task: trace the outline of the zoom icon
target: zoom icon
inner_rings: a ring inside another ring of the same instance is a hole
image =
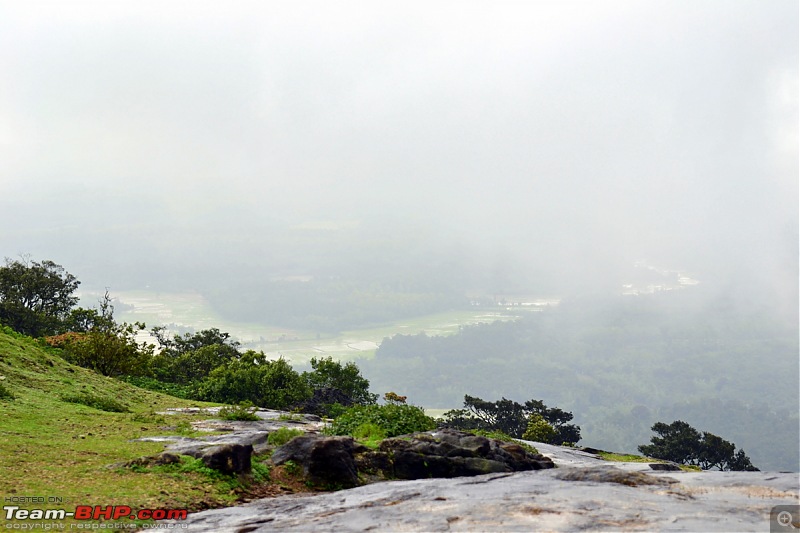
[[[800,506],[796,505],[780,505],[772,508],[770,515],[770,532],[786,532],[796,530],[800,530]]]

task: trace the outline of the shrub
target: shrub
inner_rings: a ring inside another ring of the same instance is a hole
[[[311,358],[312,372],[303,372],[302,376],[312,390],[330,388],[334,388],[339,390],[351,399],[352,403],[357,404],[367,405],[376,403],[377,395],[369,393],[369,381],[361,375],[356,363],[350,362],[343,365],[340,361],[334,361],[331,356],[324,358]]]
[[[267,483],[270,479],[270,469],[269,465],[259,461],[254,457],[251,460],[251,475],[253,479],[256,483]]]
[[[62,347],[63,351],[62,355],[64,359],[74,364],[90,369],[107,376],[134,375],[138,376],[149,375],[154,346],[150,345],[140,345],[136,339],[137,332],[144,330],[146,326],[142,323],[129,324],[127,323],[117,324],[113,317],[114,309],[111,298],[107,291],[100,303],[100,310],[85,310],[83,324],[88,329],[78,334],[68,334],[51,338],[50,345]]]
[[[119,402],[112,398],[96,396],[86,392],[69,395],[62,395],[61,400],[65,402],[80,404],[103,411],[112,412],[129,412],[128,408]]]
[[[546,443],[551,443],[557,434],[556,430],[538,413],[534,413],[529,416],[528,425],[526,430],[522,437],[525,440]]]
[[[379,440],[387,437],[385,430],[376,424],[367,422],[360,425],[354,430],[352,436],[358,439]]]
[[[0,400],[13,400],[16,398],[15,397],[4,385],[0,383]]]
[[[387,404],[381,405],[354,406],[348,409],[334,421],[327,431],[335,435],[353,435],[363,424],[372,424],[385,432],[386,437],[390,437],[434,429],[436,425],[434,419],[426,415],[422,408],[410,405]]]
[[[199,399],[196,385],[182,385],[166,382],[153,378],[141,376],[121,376],[120,380],[135,386],[145,389],[166,394],[175,397],[185,399]]]
[[[215,328],[192,333],[170,337],[164,327],[156,327],[151,330],[152,335],[157,338],[163,350],[152,359],[153,372],[160,380],[186,385],[206,378],[212,370],[231,361],[239,358],[242,354],[238,351],[240,344],[230,338],[230,334],[221,331]]]
[[[254,413],[257,409],[250,401],[244,401],[234,406],[223,406],[219,411],[219,417],[225,420],[242,421],[256,421],[260,418]]]
[[[353,432],[352,436],[368,447],[373,449],[378,447],[380,442],[387,437],[385,430],[381,427],[373,423],[365,423],[358,426]]]
[[[90,369],[107,376],[134,375],[146,375],[149,371],[149,364],[152,354],[151,350],[138,344],[135,338],[137,328],[142,329],[142,327],[125,324],[115,327],[114,331],[104,331],[94,330],[64,344],[63,358],[69,362]]]
[[[328,405],[327,411],[327,415],[331,418],[336,418],[340,416],[347,411],[348,407],[339,403],[335,403]]]
[[[131,421],[140,423],[155,424],[165,424],[166,420],[163,415],[160,415],[155,412],[151,410],[147,412],[142,412],[136,413],[131,416]]]
[[[210,401],[235,404],[244,401],[248,401],[257,406],[274,409],[284,409],[310,396],[310,391],[304,380],[300,376],[284,359],[270,361],[260,352],[247,351],[241,359],[230,362],[213,370],[200,386],[200,398]]]
[[[270,433],[267,440],[268,444],[275,446],[281,446],[296,437],[305,434],[305,432],[299,429],[293,428],[286,428],[284,427]]]

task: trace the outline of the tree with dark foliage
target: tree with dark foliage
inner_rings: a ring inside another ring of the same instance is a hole
[[[13,260],[6,258],[5,266],[0,267],[0,321],[18,332],[34,337],[64,333],[64,325],[79,298],[73,296],[80,283],[77,279],[60,265],[48,260],[38,262],[27,259]]]
[[[342,408],[354,405],[371,405],[376,403],[377,395],[369,392],[369,381],[361,375],[360,371],[356,364],[352,362],[342,363],[329,356],[324,358],[311,358],[312,372],[303,372],[301,376],[313,392],[310,398],[293,407],[301,411],[324,416],[332,416]]]
[[[683,464],[697,466],[704,470],[715,468],[724,471],[758,471],[742,449],[735,453],[736,445],[718,436],[708,432],[701,433],[685,422],[678,420],[668,425],[662,422],[656,422],[651,429],[660,436],[651,437],[651,445],[639,445],[638,450],[648,456]]]
[[[223,332],[216,328],[212,328],[193,333],[171,336],[165,327],[159,326],[151,329],[151,333],[157,340],[162,349],[153,359],[152,365],[154,376],[162,381],[186,385],[206,378],[212,371],[218,367],[239,359],[242,355],[239,351],[240,343],[232,339],[229,333]]]
[[[486,401],[476,397],[465,395],[464,402],[464,408],[449,411],[443,414],[445,425],[460,429],[479,429],[491,431],[500,431],[515,438],[522,438],[527,429],[532,415],[539,415],[548,423],[553,426],[555,432],[548,443],[559,445],[565,443],[576,444],[580,439],[580,426],[566,423],[573,419],[572,413],[564,411],[558,408],[549,408],[540,400],[530,400],[523,404],[504,398],[494,402]]]
[[[343,364],[339,361],[335,361],[330,356],[322,358],[311,358],[312,372],[304,372],[302,376],[312,389],[338,389],[351,399],[353,404],[366,405],[377,403],[377,395],[369,392],[369,381],[361,375],[360,370],[354,362],[348,362]]]

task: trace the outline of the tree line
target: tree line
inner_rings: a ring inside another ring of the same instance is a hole
[[[122,379],[139,386],[185,398],[235,404],[245,402],[261,407],[277,409],[293,408],[325,415],[340,406],[375,404],[378,396],[369,392],[369,382],[353,362],[343,364],[330,358],[312,358],[310,371],[299,373],[284,359],[268,360],[264,353],[251,350],[242,351],[238,342],[216,328],[180,335],[171,335],[162,327],[153,327],[151,332],[161,346],[137,342],[136,333],[147,329],[144,323],[119,323],[115,320],[113,301],[107,290],[96,309],[77,308],[78,299],[74,294],[80,282],[60,265],[50,261],[37,262],[24,258],[20,260],[8,260],[0,270],[0,323],[19,333],[41,339],[68,361],[105,375]]]
[[[78,299],[73,295],[81,283],[60,265],[50,261],[38,262],[24,259],[7,261],[0,269],[0,323],[22,334],[42,338],[68,361],[109,376],[122,378],[137,385],[186,398],[236,404],[243,402],[257,406],[278,409],[292,408],[323,415],[341,414],[343,406],[375,405],[378,396],[369,392],[369,382],[353,362],[344,364],[329,358],[311,359],[311,371],[298,373],[284,359],[268,360],[264,353],[251,350],[241,351],[239,343],[215,328],[172,336],[163,326],[150,329],[160,346],[137,343],[136,333],[145,329],[145,324],[116,323],[111,296],[106,292],[95,310],[76,307]],[[555,444],[575,445],[581,438],[580,427],[570,423],[573,414],[558,408],[549,408],[540,400],[529,400],[523,404],[504,398],[493,402],[466,395],[463,408],[445,412],[443,424],[460,429],[498,431],[513,437]],[[700,432],[680,420],[668,425],[659,421],[651,429],[660,435],[638,449],[649,456],[701,467],[725,470],[756,470],[742,449],[735,453],[735,445],[709,432]],[[516,324],[506,323],[492,327],[505,333],[495,337],[494,350],[505,345],[509,349],[519,347],[520,333],[529,338],[530,333]],[[447,345],[449,341],[435,339],[397,336],[387,345],[396,351],[400,347],[432,348],[429,343]],[[408,351],[395,354],[407,364]],[[456,338],[468,338],[473,329],[468,329]],[[478,344],[479,351],[487,346]]]

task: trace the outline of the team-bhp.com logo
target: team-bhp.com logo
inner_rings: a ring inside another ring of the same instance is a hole
[[[142,509],[135,511],[130,506],[91,506],[83,505],[77,506],[74,512],[63,509],[23,509],[18,506],[8,505],[3,507],[6,520],[62,520],[66,518],[72,518],[76,520],[119,520],[123,519],[138,520],[181,520],[187,518],[188,513],[187,509]]]

